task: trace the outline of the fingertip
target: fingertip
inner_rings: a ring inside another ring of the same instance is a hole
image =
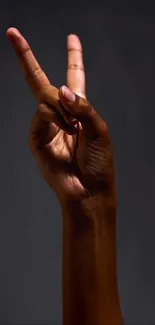
[[[59,89],[59,93],[60,95],[63,94],[63,89],[64,85],[62,85]]]
[[[61,93],[63,97],[65,100],[66,101],[70,104],[73,104],[76,100],[76,94],[70,89],[64,85],[63,85],[61,89]]]
[[[60,94],[63,96],[65,96],[65,92],[66,88],[69,88],[64,85],[63,84],[60,88]]]
[[[59,89],[59,96],[60,98],[64,98],[65,96],[66,87],[67,88],[69,88],[64,85],[62,85]]]
[[[10,27],[6,30],[6,34],[9,35],[13,34],[19,31],[14,27]]]
[[[78,35],[74,33],[69,33],[71,34],[68,34],[67,38],[70,39],[71,38],[75,40],[75,39],[78,40],[79,40],[79,39]]]
[[[20,33],[18,29],[14,27],[10,27],[6,30],[6,34],[7,38],[12,40],[13,39],[16,37],[19,37],[20,35]]]
[[[67,44],[68,50],[73,50],[71,49],[82,51],[82,45],[79,37],[75,34],[69,34],[67,37]]]
[[[66,89],[70,90],[65,86],[64,85],[60,87],[59,92],[59,97],[61,102],[63,106],[66,119],[66,122],[73,125],[76,125],[78,122],[77,118],[73,116],[73,115],[68,106],[69,104],[69,106],[74,102],[72,101],[73,102],[69,101],[72,99],[71,96],[68,101],[68,98],[66,96]],[[73,97],[73,93],[71,92],[70,97],[71,95],[71,93]]]
[[[61,101],[63,97],[63,86],[61,86],[58,91],[58,96],[60,100]]]

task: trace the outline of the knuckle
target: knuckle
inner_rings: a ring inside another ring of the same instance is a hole
[[[79,110],[80,116],[82,113],[82,116],[89,117],[90,117],[94,116],[96,112],[93,106],[89,103],[87,99],[80,97],[79,98]]]
[[[38,109],[39,113],[45,112],[46,109],[46,105],[44,103],[40,103],[38,106]]]
[[[78,52],[82,54],[83,53],[83,49],[82,46],[78,49],[77,49],[70,47],[68,48],[68,52],[75,52],[73,53]]]
[[[25,56],[26,53],[30,51],[30,47],[26,45],[27,46],[21,47],[23,48],[18,49],[19,53],[21,56]]]
[[[86,102],[86,107],[87,115],[91,116],[90,117],[96,113],[96,112],[93,106],[87,101]]]
[[[56,113],[52,107],[49,107],[48,104],[42,103],[41,102],[38,106],[38,111],[41,118],[46,121],[53,122],[55,121],[57,116]]]
[[[46,105],[47,104],[41,103],[38,105],[38,111],[40,115],[40,117],[44,119],[48,112],[48,109]]]
[[[99,132],[102,138],[103,137],[105,141],[106,138],[106,142],[109,142],[110,141],[109,134],[108,126],[106,122],[101,118],[100,117],[99,127],[99,131],[101,132]]]
[[[34,68],[33,72],[33,76],[36,77],[37,77],[43,74],[43,72],[41,68],[39,67],[41,66],[38,66]]]
[[[107,124],[103,119],[102,122],[104,133],[108,135],[108,125]]]
[[[90,103],[88,106],[88,115],[90,116],[94,116],[96,113],[97,115],[97,113],[94,108]]]
[[[68,70],[79,70],[84,71],[84,67],[82,65],[76,64],[69,64],[68,66]]]

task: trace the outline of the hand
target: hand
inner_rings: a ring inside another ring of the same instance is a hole
[[[37,100],[38,104],[38,108],[31,125],[30,132],[30,147],[32,151],[43,176],[47,182],[54,190],[61,204],[68,202],[80,201],[90,197],[95,196],[101,193],[107,198],[115,198],[115,188],[113,159],[107,125],[87,100],[85,90],[85,77],[82,53],[82,47],[80,41],[76,35],[69,35],[67,43],[68,54],[67,87],[63,86],[59,90],[51,85],[47,77],[36,60],[27,42],[15,27],[7,29],[7,36],[11,41],[18,56],[27,81]]]

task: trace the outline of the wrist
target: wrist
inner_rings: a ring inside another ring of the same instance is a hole
[[[90,197],[81,200],[77,199],[65,202],[66,203],[61,204],[61,208],[63,217],[68,218],[75,222],[77,221],[80,223],[89,220],[105,219],[107,218],[110,219],[115,219],[116,215],[116,196],[115,192],[114,194],[110,196],[106,196],[102,193],[98,193],[100,194],[90,196]]]

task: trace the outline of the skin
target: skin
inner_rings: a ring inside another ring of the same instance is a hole
[[[29,141],[30,147],[42,174],[47,182],[55,192],[61,206],[63,221],[63,265],[62,269],[63,283],[63,325],[81,324],[88,325],[107,325],[122,324],[117,284],[116,267],[116,196],[113,157],[107,125],[86,98],[85,76],[82,52],[82,46],[79,39],[76,35],[69,35],[67,39],[68,61],[66,85],[74,98],[74,102],[68,101],[65,92],[65,85],[58,89],[52,85],[36,60],[28,43],[16,28],[8,28],[7,37],[11,42],[17,55],[26,79],[36,99],[38,107],[31,123]]]

